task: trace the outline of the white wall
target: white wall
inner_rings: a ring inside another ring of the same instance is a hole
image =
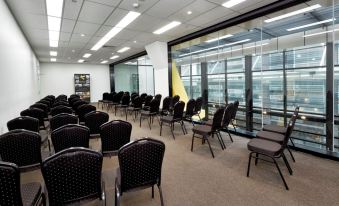
[[[36,101],[39,100],[39,62],[30,47],[15,20],[4,1],[0,1],[0,17],[1,21],[0,42],[1,47],[0,48],[0,134],[8,130],[6,125],[7,121],[18,116],[22,110],[27,108]]]
[[[41,96],[51,95],[49,94],[55,95],[64,94],[68,96],[75,93],[74,88],[74,74],[90,74],[90,84],[91,102],[96,102],[100,99],[102,99],[102,94],[105,92],[110,92],[110,88],[109,65],[76,64],[50,63],[40,63],[41,71]]]

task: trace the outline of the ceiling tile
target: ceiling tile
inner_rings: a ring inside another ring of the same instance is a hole
[[[30,39],[35,39],[48,40],[49,38],[48,30],[34,29],[28,29],[26,31],[27,33],[27,37]]]
[[[216,20],[223,17],[228,18],[228,16],[237,15],[237,13],[233,12],[233,11],[223,7],[217,7],[213,9],[191,20],[186,23],[197,26],[201,26],[210,22],[214,20]]]
[[[114,8],[112,7],[100,4],[87,1],[85,1],[79,16],[79,20],[88,22],[102,24],[104,21],[110,14],[113,10]]]
[[[15,12],[16,13],[28,13],[35,14],[46,15],[46,9],[45,0],[29,0],[31,1],[25,0],[9,0],[7,1],[6,1],[9,5]]]
[[[195,0],[162,0],[157,3],[150,9],[146,12],[148,14],[152,16],[157,16],[155,17],[163,18],[167,17],[186,6],[193,2]]]
[[[100,27],[100,25],[96,24],[89,23],[78,21],[76,24],[74,31],[74,33],[84,34],[90,36],[94,35]]]
[[[63,18],[61,27],[61,31],[64,32],[72,32],[74,28],[76,21]]]
[[[71,33],[61,32],[60,33],[60,41],[69,41],[71,36]]]
[[[275,2],[274,0],[250,0],[252,1],[248,1],[245,5],[242,5],[244,6],[238,5],[233,8],[232,9],[237,11],[241,13],[245,13],[253,10],[264,6],[269,4]]]
[[[106,20],[105,25],[111,26],[115,26],[128,12],[127,10],[119,9],[115,9],[114,11],[108,19]],[[141,16],[137,17],[140,18],[140,17]]]
[[[162,26],[169,22],[170,21],[159,19],[161,18],[154,17],[144,14],[142,15],[129,25],[128,24],[127,28],[140,31],[147,32],[152,32]]]
[[[77,33],[73,33],[71,39],[71,41],[81,42],[85,45],[86,43],[90,41],[91,37],[92,36],[86,36],[82,37],[81,34]]]
[[[48,30],[47,16],[43,15],[33,14],[26,14],[19,17],[18,20],[20,24],[24,30],[27,29],[39,29]]]
[[[106,5],[115,7],[115,6],[119,5],[120,2],[125,0],[86,0],[88,1],[97,3]]]
[[[66,0],[64,4],[63,18],[65,18],[75,20],[78,18],[80,10],[83,4],[83,0],[78,0],[75,2],[74,2],[71,0]]]
[[[149,9],[158,2],[161,0],[149,0],[145,1],[127,0],[123,0],[119,6],[117,7],[130,11],[135,11],[141,13],[142,13]],[[137,2],[139,3],[139,7],[138,8],[134,8],[133,5],[133,3],[135,3]]]

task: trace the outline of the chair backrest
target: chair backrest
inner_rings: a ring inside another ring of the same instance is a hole
[[[99,134],[100,132],[100,126],[105,123],[108,122],[109,118],[109,116],[107,113],[99,111],[92,111],[94,112],[87,113],[84,117],[85,121],[85,125],[90,129],[90,134]]]
[[[45,115],[45,117],[48,117],[48,113],[49,109],[47,105],[42,103],[36,103],[32,105],[31,104],[30,108],[35,108],[42,109],[44,111]]]
[[[236,115],[239,105],[239,101],[237,100],[232,104],[234,105],[231,118],[234,119],[235,119]]]
[[[156,94],[154,98],[159,100],[160,103],[161,101],[162,95],[161,94],[157,94],[157,96]]]
[[[74,111],[77,111],[78,107],[82,105],[88,104],[88,103],[84,101],[79,99],[78,101],[77,99],[77,101],[73,103],[72,107]]]
[[[49,201],[50,205],[64,205],[67,203],[75,202],[83,199],[92,198],[100,198],[101,192],[101,174],[103,157],[101,153],[85,148],[69,148],[58,153],[50,157],[43,162],[41,169],[42,173],[48,193]]]
[[[121,101],[121,105],[123,105],[128,106],[130,102],[130,96],[128,94],[124,94],[126,95],[123,95]]]
[[[222,127],[228,127],[228,126],[230,123],[232,119],[234,113],[235,107],[234,109],[235,105],[232,103],[231,103],[227,105],[224,111],[224,113],[222,121]]]
[[[70,106],[73,107],[74,103],[80,100],[81,102],[81,99],[76,97],[69,100],[69,102]]]
[[[163,111],[168,111],[170,107],[172,100],[172,98],[168,96],[164,98],[162,108]]]
[[[39,134],[35,132],[30,131],[26,130],[19,129],[13,130],[6,133],[0,136],[0,154],[2,161],[11,162],[16,164],[20,168],[30,167],[39,165],[42,161],[41,156],[41,138]]]
[[[53,108],[52,108],[50,112],[51,116],[53,116],[63,113],[72,114],[73,112],[72,108],[70,107],[65,106],[61,105],[58,106]]]
[[[152,95],[148,95],[147,97],[146,95],[145,102],[144,106],[150,106],[150,102],[152,101],[153,97]]]
[[[214,113],[213,117],[212,126],[212,130],[216,130],[221,128],[222,126],[222,122],[224,114],[224,108],[218,108],[216,112]]]
[[[86,104],[82,105],[80,105],[77,109],[77,113],[79,118],[79,122],[83,122],[85,121],[84,116],[88,113],[93,112],[91,111],[96,111],[96,107],[92,105]]]
[[[51,139],[56,153],[62,150],[73,147],[84,147],[88,148],[89,146],[90,132],[88,128],[84,126],[80,125],[73,124],[69,124],[63,126],[56,129],[51,132]]]
[[[287,145],[290,137],[293,131],[295,124],[295,123],[297,119],[297,115],[292,115],[292,116],[287,125],[287,131],[286,131],[284,140],[283,144],[282,149],[286,148]]]
[[[55,100],[67,100],[67,95],[61,94],[55,98],[57,99]]]
[[[107,92],[103,93],[102,98],[102,100],[108,100],[109,98],[109,94],[110,93]]]
[[[52,106],[52,108],[58,106],[62,105],[65,106],[70,106],[68,102],[64,101],[58,101],[54,102],[54,104]]]
[[[174,95],[176,96],[173,96],[172,100],[172,104],[173,106],[180,100],[180,96],[178,95]]]
[[[51,103],[48,101],[43,99],[38,101],[35,103],[40,103],[46,105],[48,109],[49,110],[51,106]]]
[[[196,105],[194,111],[196,112],[200,112],[200,111],[202,108],[203,102],[203,98],[202,97],[198,97],[196,100]]]
[[[174,106],[173,113],[173,119],[182,119],[183,117],[184,110],[185,106],[185,103],[182,101],[177,102]]]
[[[295,116],[298,116],[299,112],[299,108],[300,110],[299,106],[296,106],[294,113]]]
[[[158,99],[152,99],[149,105],[150,107],[149,111],[151,112],[149,113],[158,113],[159,111],[159,105],[160,103]]]
[[[36,108],[31,108],[21,111],[20,115],[23,116],[29,116],[35,118],[39,120],[39,124],[40,126],[44,126],[44,122],[45,112],[43,110]]]
[[[124,145],[130,142],[130,138],[132,129],[132,125],[128,122],[127,122],[120,120],[114,120],[101,125],[100,130],[100,134],[102,151],[103,153],[108,152],[117,151]]]
[[[149,138],[143,138],[130,143],[124,146],[119,150],[118,155],[120,169],[121,181],[121,188],[122,192],[137,188],[148,186],[153,186],[154,184],[161,185],[161,173],[162,165],[165,149],[165,144],[161,141]],[[130,163],[133,162],[133,164]]]
[[[142,106],[142,102],[140,97],[138,96],[136,96],[133,101],[133,107],[136,108],[141,108]]]
[[[21,116],[23,117],[18,117],[11,120],[7,122],[7,127],[9,131],[11,131],[17,129],[24,129],[29,131],[38,132],[39,132],[39,120],[35,118],[27,116]]]
[[[193,99],[191,99],[187,102],[185,115],[189,117],[189,116],[193,116],[194,114],[194,110],[196,103],[197,102]]]
[[[51,118],[50,121],[50,130],[52,131],[59,128],[59,127],[70,124],[78,124],[78,117],[74,115],[65,113],[61,113],[61,114],[56,115]]]
[[[2,162],[0,160],[0,201],[1,205],[12,205],[21,206],[23,205],[21,197],[20,180],[20,172],[18,168],[15,164],[6,162]]]
[[[112,92],[108,94],[107,99],[109,101],[113,101],[114,98],[114,94],[115,95],[117,94],[114,92]]]
[[[146,99],[147,95],[146,93],[142,93],[140,96],[140,97],[143,103],[144,101],[145,103],[145,97]]]

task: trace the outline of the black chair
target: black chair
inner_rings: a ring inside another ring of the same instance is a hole
[[[172,106],[173,108],[175,104],[180,100],[180,96],[179,95],[175,95],[174,97],[173,95],[172,102]]]
[[[107,92],[103,93],[102,98],[101,100],[98,100],[98,102],[97,106],[100,107],[100,102],[102,105],[102,110],[103,108],[105,103],[103,102],[107,102],[109,98],[109,94],[110,93]]]
[[[65,125],[72,124],[78,124],[78,117],[74,115],[65,113],[61,113],[61,114],[56,115],[51,118],[50,121],[50,130],[53,131],[58,128]]]
[[[202,97],[198,97],[196,100],[196,104],[194,110],[194,116],[198,116],[200,121],[201,121],[201,119],[200,115],[203,103],[203,99]]]
[[[61,151],[45,160],[42,164],[41,170],[44,179],[48,194],[49,204],[52,205],[64,205],[79,202],[83,200],[96,199],[98,198],[106,204],[104,182],[102,182],[102,165],[103,157],[101,153],[85,148],[70,148],[65,150]]]
[[[54,149],[55,153],[56,153],[62,150],[73,147],[83,147],[88,148],[89,146],[90,133],[89,128],[88,128],[84,126],[72,124],[68,124],[58,128],[57,129],[52,131],[51,136],[52,142],[54,146]]]
[[[161,101],[162,95],[160,94],[156,94],[154,98],[158,100],[159,100],[160,103]]]
[[[140,116],[140,128],[141,126],[141,121],[146,118],[148,119],[149,128],[151,129],[151,124],[153,124],[154,118],[155,117],[157,117],[158,118],[159,108],[159,104],[160,104],[158,100],[156,99],[152,99],[152,101],[150,103],[149,109],[147,111],[143,110],[141,111]],[[160,123],[159,118],[158,120],[159,124]]]
[[[231,123],[233,127],[235,132],[236,132],[236,127],[234,122],[236,121],[236,114],[238,110],[239,105],[239,101],[237,99],[233,104],[234,106],[231,118]]]
[[[121,100],[121,104],[117,105],[115,105],[115,117],[116,115],[117,109],[122,108],[120,109],[124,110],[126,118],[126,122],[127,120],[127,108],[129,107],[130,101],[130,96],[126,94],[126,95],[123,96]]]
[[[145,97],[144,106],[143,105],[143,110],[147,110],[145,111],[149,110],[151,101],[153,100],[153,96],[151,95],[149,95]]]
[[[135,96],[135,97],[132,102],[132,105],[131,106],[127,108],[127,112],[128,110],[132,115],[134,111],[134,116],[133,120],[135,121],[135,119],[136,119],[139,112],[142,108],[142,102],[140,97],[139,96]]]
[[[117,176],[115,180],[115,205],[118,206],[120,205],[120,200],[123,193],[140,189],[152,188],[152,198],[154,198],[154,185],[157,185],[159,190],[161,203],[162,206],[164,205],[162,192],[161,185],[161,175],[162,165],[165,149],[165,144],[162,142],[154,139],[148,138],[143,138],[130,143],[124,146],[120,149],[118,153],[119,165],[120,166],[117,170]]]
[[[101,147],[102,152],[105,156],[107,154],[112,155],[116,155],[119,149],[124,145],[130,142],[130,138],[132,129],[132,125],[128,122],[127,122],[120,120],[114,120],[101,125],[100,129]]]
[[[41,165],[42,160],[41,153],[41,138],[39,134],[35,132],[30,131],[21,129],[17,129],[8,132],[0,136],[0,152],[1,160],[4,161],[14,163],[18,166],[20,170],[32,169],[37,167]]]
[[[3,205],[23,206],[24,205],[31,206],[40,205],[41,203],[45,206],[46,202],[45,194],[44,194],[40,183],[34,182],[23,184],[21,186],[20,175],[20,171],[16,164],[5,162],[0,162],[0,204]]]
[[[70,106],[68,102],[66,101],[61,100],[59,101],[54,102],[54,105],[53,103],[52,108],[55,107],[60,106],[60,105],[69,107]]]
[[[61,94],[57,96],[56,99],[57,100],[67,100],[67,95]]]
[[[147,94],[146,93],[142,93],[140,96],[140,97],[142,101],[142,103],[144,103],[147,96]]]
[[[90,130],[90,132],[91,136],[95,137],[99,136],[100,132],[100,126],[105,123],[108,122],[109,118],[109,116],[107,113],[99,111],[93,111],[95,112],[91,112],[85,115],[85,126],[87,126]]]
[[[174,106],[173,111],[173,115],[169,116],[162,116],[160,119],[160,135],[161,137],[163,123],[165,123],[169,125],[171,129],[171,133],[174,140],[175,139],[174,132],[174,123],[180,123],[184,136],[187,132],[185,126],[183,122],[183,115],[184,111],[185,103],[181,101],[178,101]]]
[[[225,149],[225,146],[222,141],[220,133],[220,129],[222,128],[222,121],[224,113],[224,109],[222,108],[218,108],[213,117],[213,121],[211,126],[207,125],[198,125],[194,126],[192,130],[193,132],[191,148],[191,151],[193,151],[194,138],[200,138],[204,141],[203,142],[207,141],[211,153],[213,158],[214,158],[214,154],[209,141],[208,137],[212,134],[216,134],[216,135],[223,150]],[[195,135],[197,134],[201,136],[201,137]]]
[[[289,189],[284,177],[276,160],[282,158],[291,175],[293,173],[291,168],[284,154],[284,151],[287,146],[288,141],[293,130],[295,122],[296,117],[298,116],[293,115],[289,123],[288,124],[288,128],[286,133],[284,137],[285,137],[282,144],[269,140],[261,138],[255,138],[250,140],[247,145],[249,152],[250,150],[247,172],[247,177],[249,177],[250,169],[251,162],[252,158],[255,158],[255,165],[257,165],[259,159],[270,162],[275,164],[282,180],[285,186],[286,190],[290,190]],[[268,158],[272,160],[272,162],[266,159],[263,159],[259,156],[263,156]]]
[[[36,103],[32,105],[31,104],[30,108],[35,108],[42,109],[44,112],[45,116],[45,120],[49,120],[48,119],[49,108],[48,105],[41,103]]]
[[[20,116],[29,116],[35,118],[39,120],[39,128],[42,129],[46,130],[46,127],[44,121],[45,114],[43,110],[42,109],[34,108],[31,108],[21,111]]]
[[[92,105],[86,104],[82,105],[80,105],[77,109],[77,113],[79,118],[79,122],[81,123],[85,122],[85,118],[84,120],[85,115],[91,112],[96,111],[96,107]]]
[[[44,104],[48,106],[48,108],[49,110],[52,105],[50,101],[45,99],[42,99],[37,102],[35,103],[40,103]]]
[[[73,108],[74,103],[78,102],[76,101],[81,101],[81,99],[79,98],[73,98],[69,100],[69,103],[72,108]]]
[[[186,109],[184,116],[184,119],[192,122],[192,123],[194,127],[194,123],[192,119],[192,118],[194,115],[194,110],[196,103],[197,102],[193,99],[191,99],[187,102]]]
[[[161,116],[168,115],[168,113],[169,113],[172,100],[172,98],[168,96],[164,98],[162,107],[160,113]]]
[[[50,114],[52,116],[53,116],[63,113],[72,114],[73,112],[72,108],[71,107],[63,106],[64,105],[60,105],[58,106],[57,106],[51,109]]]
[[[83,105],[88,104],[88,103],[82,100],[78,100],[74,102],[72,106],[72,108],[77,114],[77,110],[79,106]]]

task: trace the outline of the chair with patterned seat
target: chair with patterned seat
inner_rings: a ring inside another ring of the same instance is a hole
[[[162,133],[162,127],[164,123],[168,124],[169,127],[170,125],[171,132],[173,139],[175,139],[174,132],[174,125],[175,123],[179,123],[180,124],[184,135],[187,133],[183,120],[183,116],[184,112],[185,103],[181,101],[178,101],[174,106],[173,111],[173,115],[163,116],[160,119],[160,137]]]
[[[151,130],[151,123],[152,125],[154,121],[154,117],[156,117],[157,118],[159,123],[160,123],[159,118],[158,120],[159,106],[160,102],[156,99],[152,99],[152,101],[150,103],[148,110],[142,110],[140,114],[140,126],[141,128],[141,123],[143,119],[147,119],[148,121],[149,127]]]
[[[164,205],[162,192],[161,185],[162,167],[163,159],[165,151],[165,144],[161,141],[149,138],[143,138],[125,145],[118,151],[119,168],[117,168],[117,176],[115,180],[115,206],[120,206],[120,200],[123,194],[130,191],[140,190],[148,188],[152,188],[152,198],[154,198],[154,185],[158,185],[157,186],[159,190],[161,205]]]
[[[91,112],[96,111],[96,107],[92,105],[88,104],[84,104],[80,106],[77,109],[78,119],[79,117],[79,123],[84,123],[85,121],[85,115]]]
[[[45,114],[43,110],[42,109],[34,108],[31,108],[21,111],[20,116],[29,116],[35,118],[39,120],[39,128],[45,130],[47,130],[47,128],[45,124],[44,117],[45,119]]]
[[[44,120],[48,120],[48,116],[49,110],[48,106],[45,104],[40,103],[36,103],[32,105],[31,104],[30,108],[36,108],[40,109],[44,111]]]
[[[101,125],[100,129],[101,147],[102,153],[105,155],[116,155],[119,149],[124,145],[130,142],[131,133],[132,129],[132,125],[128,122],[127,122],[120,120],[114,120]]]
[[[198,116],[198,117],[201,122],[201,118],[200,115],[203,103],[203,99],[202,97],[198,97],[196,100],[196,104],[194,110],[194,116]]]
[[[85,148],[70,148],[59,152],[45,160],[42,164],[41,170],[47,190],[48,194],[49,205],[53,206],[56,205],[62,205],[73,204],[80,205],[86,201],[97,199],[100,199],[105,206],[106,204],[105,184],[102,180],[102,167],[103,157],[101,153]]]
[[[78,117],[74,115],[65,113],[61,113],[61,114],[56,115],[51,118],[50,121],[50,130],[53,131],[58,128],[65,125],[72,124],[78,124]]]
[[[107,113],[99,111],[94,111],[85,115],[84,120],[85,118],[85,126],[86,126],[90,129],[90,133],[91,137],[99,137],[100,133],[100,126],[105,123],[108,122],[109,118],[109,116]]]
[[[51,139],[53,144],[55,153],[56,153],[62,150],[73,147],[82,147],[89,148],[89,144],[90,134],[89,128],[86,127],[81,125],[68,124],[58,128],[52,131],[51,135]]]
[[[44,192],[43,192],[41,184],[37,182],[32,182],[24,184],[21,184],[20,175],[20,171],[17,165],[13,163],[4,162],[0,161],[0,205],[6,205],[25,206],[46,205],[46,200]]]
[[[163,101],[161,110],[160,111],[160,116],[165,116],[169,114],[171,103],[172,102],[172,98],[170,96],[166,96],[168,97],[165,97]]]
[[[60,106],[57,106],[51,109],[50,114],[52,117],[59,114],[63,113],[72,114],[73,112],[72,108],[70,107],[65,106],[61,105],[58,105]]]

